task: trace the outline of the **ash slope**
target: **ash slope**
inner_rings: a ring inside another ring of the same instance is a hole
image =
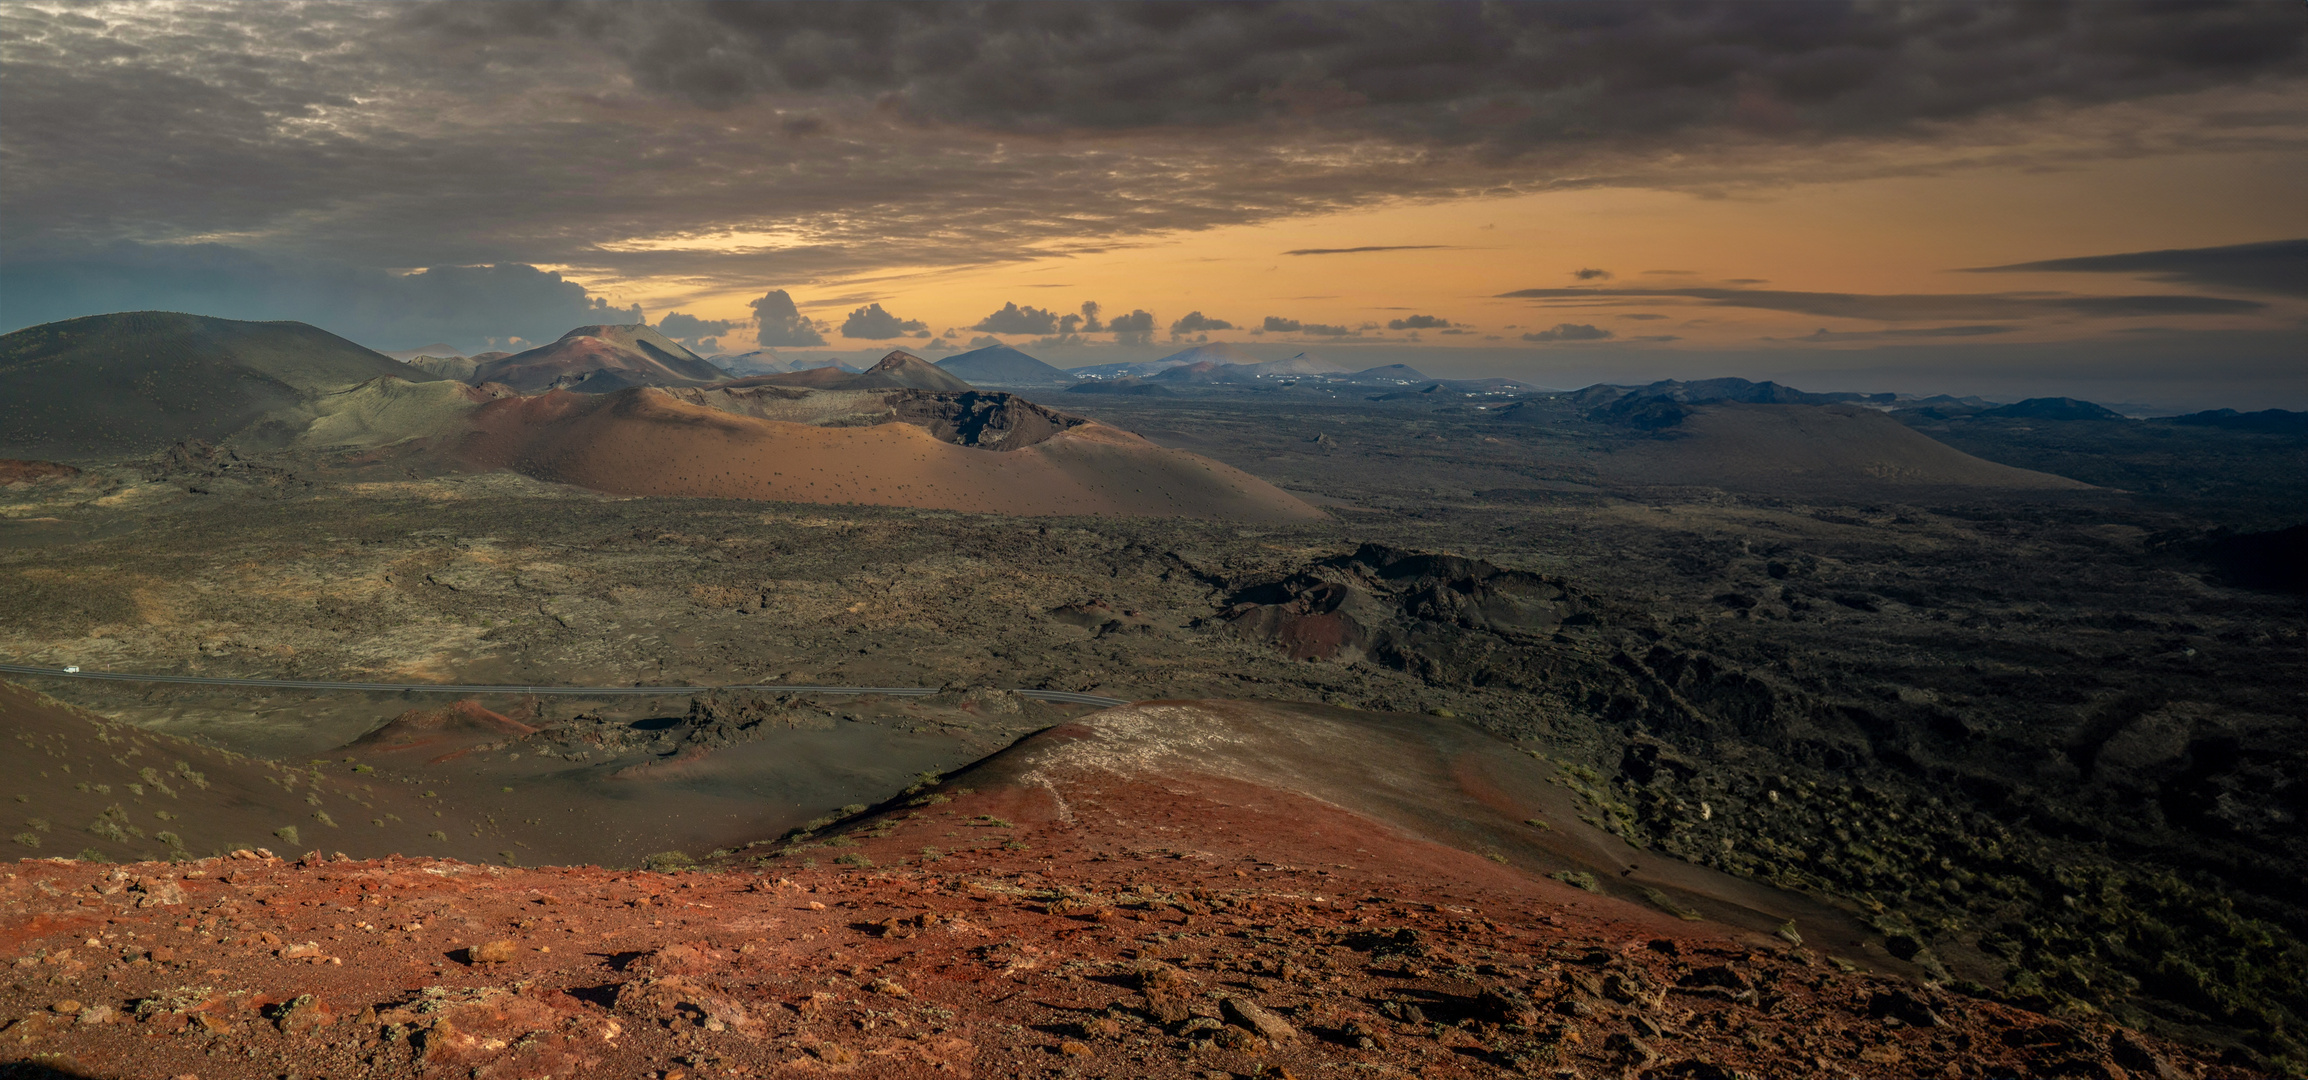
[[[1755,492],[1842,492],[1883,494],[1931,487],[2021,491],[2081,491],[2092,486],[2064,477],[1994,463],[1945,445],[1876,410],[1843,404],[1713,404],[1681,407],[1688,413],[1657,437],[1623,448],[1601,467],[1605,475],[1633,483],[1716,486]]]
[[[0,338],[0,456],[87,459],[148,453],[184,440],[220,441],[255,425],[271,414],[301,406],[320,393],[385,376],[421,383],[436,376],[311,326],[294,322],[250,322],[167,312],[134,312],[82,318],[28,328]]]
[[[486,858],[496,851],[488,840],[435,841],[436,811],[445,810],[461,821],[485,818],[458,799],[422,798],[387,774],[349,773],[342,764],[301,768],[219,750],[105,719],[15,684],[0,680],[0,724],[17,747],[0,759],[0,787],[17,795],[10,847],[22,857],[76,857],[101,862],[195,858],[259,846],[345,848],[360,851],[451,851],[468,858]]]

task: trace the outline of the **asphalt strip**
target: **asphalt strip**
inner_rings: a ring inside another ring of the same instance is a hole
[[[803,686],[780,684],[742,684],[707,686],[559,686],[402,684],[160,675],[67,670],[0,663],[0,673],[71,679],[188,685],[260,687],[287,689],[404,693],[552,695],[594,696],[692,694],[726,691],[746,691],[843,695],[880,694],[898,696],[926,696],[940,692],[938,687]],[[1108,707],[1130,704],[1128,700],[1072,692],[1018,688],[1012,692],[1040,701]]]

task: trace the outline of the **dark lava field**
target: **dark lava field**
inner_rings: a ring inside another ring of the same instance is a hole
[[[873,507],[605,496],[514,476],[394,472],[349,458],[194,447],[0,486],[0,653],[14,663],[150,673],[473,683],[870,685],[947,687],[936,699],[483,700],[530,731],[519,745],[559,755],[552,778],[523,773],[505,739],[404,771],[470,787],[456,812],[480,814],[484,789],[607,782],[613,772],[680,758],[678,781],[625,789],[618,844],[591,855],[605,863],[801,827],[838,806],[888,799],[917,771],[951,770],[1084,709],[1023,702],[1000,689],[1065,689],[1128,699],[1268,699],[1467,720],[1541,756],[1591,825],[1621,838],[1629,860],[1664,855],[1832,903],[1871,929],[1883,951],[1956,991],[2058,1014],[2108,1017],[2286,1072],[2308,1067],[2308,829],[2308,606],[2235,555],[2308,514],[2308,445],[2296,434],[2160,427],[2133,421],[1904,421],[1982,459],[2102,485],[2089,488],[1876,484],[1755,467],[1677,484],[1677,435],[1596,420],[1569,398],[1529,400],[1511,415],[1477,400],[1217,392],[1166,398],[1064,396],[1061,407],[1248,471],[1324,509],[1331,521],[1254,527],[1188,520],[999,517]],[[105,684],[25,677],[25,684],[146,731],[281,760],[356,758],[347,746],[422,703],[397,697]],[[702,800],[833,754],[772,754],[716,716],[748,710],[787,717],[768,727],[875,756],[847,785],[791,785],[724,829],[681,825],[666,800]],[[479,845],[406,853],[484,859],[521,836],[510,813]],[[351,826],[329,842],[365,859],[358,834]],[[763,757],[716,773],[716,754]]]

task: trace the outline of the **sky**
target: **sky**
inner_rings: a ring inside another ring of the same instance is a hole
[[[646,321],[705,352],[872,357],[897,346],[933,358],[999,340],[1066,366],[1150,358],[1219,341],[1269,359],[1311,350],[1350,366],[1405,362],[1436,376],[1507,376],[1551,386],[1738,374],[1814,389],[2073,396],[2170,408],[2308,406],[2308,5],[2264,3],[1724,3],[1324,4],[53,3],[0,4],[0,331],[100,312],[160,308],[239,318],[301,319],[376,348],[519,349],[589,323]]]

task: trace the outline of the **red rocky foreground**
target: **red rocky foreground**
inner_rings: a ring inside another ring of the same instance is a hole
[[[853,820],[851,832],[689,873],[501,868],[435,860],[242,857],[122,866],[27,860],[0,874],[0,961],[13,960],[0,1004],[0,1057],[26,1076],[233,1077],[1267,1076],[1779,1077],[1784,1076],[2241,1076],[2184,1048],[2118,1028],[2042,1016],[1827,959],[1784,940],[1592,894],[1301,793],[1310,785],[1229,776],[1165,740],[1205,750],[1275,718],[1175,702],[1169,712],[1116,710],[1047,732],[969,772]],[[1389,775],[1417,773],[1407,753]]]

